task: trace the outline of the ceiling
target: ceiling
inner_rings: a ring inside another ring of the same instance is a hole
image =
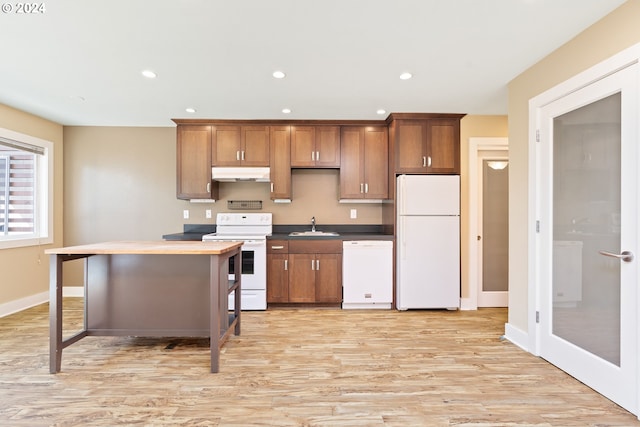
[[[46,7],[41,13],[16,14],[17,2],[4,3],[0,19],[0,103],[67,125],[104,126],[173,126],[172,118],[267,119],[384,119],[389,112],[428,112],[500,115],[507,113],[507,82],[623,3],[625,0],[232,0],[58,0],[39,3]],[[158,74],[154,80],[143,77],[140,71],[148,69]],[[278,69],[286,73],[285,79],[275,79],[271,74]],[[413,79],[400,80],[401,72],[412,72]],[[184,111],[188,107],[198,110],[194,113]],[[290,108],[292,113],[284,114],[282,108]]]

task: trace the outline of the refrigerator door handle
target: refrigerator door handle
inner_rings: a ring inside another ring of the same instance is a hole
[[[401,223],[399,228],[400,232],[399,235],[401,239],[400,246],[400,259],[402,260],[406,260],[406,239],[404,238],[405,232],[406,234],[405,228],[406,226],[405,221],[405,217],[401,215],[400,219],[400,223]]]
[[[405,199],[406,201],[405,192],[405,188],[406,186],[404,182],[403,176],[402,175],[398,177],[398,184],[399,189],[398,193],[398,211],[401,215],[405,213]]]

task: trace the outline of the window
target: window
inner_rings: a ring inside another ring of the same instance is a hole
[[[52,170],[53,144],[47,141],[0,128],[0,248],[5,248],[52,243],[52,191],[53,185]]]

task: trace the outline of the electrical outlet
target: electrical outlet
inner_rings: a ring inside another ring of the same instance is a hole
[[[183,210],[183,219],[189,219],[189,210]]]
[[[211,219],[212,217],[212,211],[209,209],[208,208],[205,212],[205,215],[207,219]]]
[[[357,209],[351,209],[350,212],[350,218],[352,219],[356,219],[357,217]]]

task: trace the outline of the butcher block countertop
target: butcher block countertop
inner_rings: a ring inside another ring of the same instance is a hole
[[[108,242],[49,249],[45,250],[46,254],[62,255],[83,254],[189,254],[220,255],[232,251],[243,244],[241,242],[213,242],[191,241],[114,241]]]

